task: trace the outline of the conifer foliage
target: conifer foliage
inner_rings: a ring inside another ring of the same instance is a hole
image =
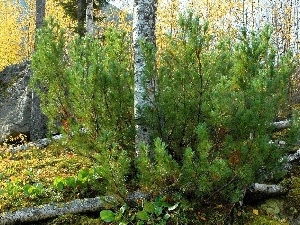
[[[96,39],[92,41],[88,37],[76,39],[67,46],[64,36],[64,32],[60,29],[58,24],[51,21],[48,26],[39,32],[37,49],[32,60],[32,67],[35,72],[35,75],[32,80],[33,85],[39,87],[38,91],[44,106],[44,112],[48,117],[51,132],[63,132],[75,138],[75,140],[78,135],[80,144],[83,140],[92,150],[105,133],[112,138],[111,143],[118,140],[120,142],[124,141],[129,143],[131,139],[129,133],[132,133],[132,126],[131,122],[133,110],[132,71],[131,58],[127,56],[130,51],[130,47],[127,36],[124,32],[118,32],[114,30],[108,29],[105,40]],[[60,129],[57,125],[61,125]]]
[[[180,28],[179,35],[175,37],[170,37],[165,51],[160,54],[161,60],[157,68],[159,87],[155,101],[155,107],[147,110],[146,117],[152,121],[149,125],[155,132],[154,137],[159,137],[168,145],[167,149],[182,166],[179,178],[180,188],[186,194],[196,195],[200,198],[210,198],[217,193],[220,198],[235,202],[241,197],[243,192],[251,182],[262,181],[271,173],[275,177],[279,167],[279,159],[285,155],[283,150],[268,143],[272,138],[273,130],[271,125],[278,112],[283,109],[288,101],[288,90],[289,80],[295,68],[292,57],[288,54],[276,61],[276,49],[271,43],[272,30],[268,27],[256,33],[242,30],[236,40],[224,39],[220,41],[214,40],[210,32],[208,23],[201,23],[199,18],[189,14],[186,18],[182,17],[179,22]],[[152,56],[149,54],[150,61]]]
[[[116,195],[121,202],[126,201],[126,194],[135,190],[145,191],[152,199],[166,193],[175,199],[183,198],[200,205],[208,201],[221,202],[237,202],[241,199],[246,188],[253,182],[279,177],[282,173],[282,158],[286,152],[275,145],[269,144],[273,133],[272,122],[287,101],[289,80],[294,70],[294,62],[292,56],[288,54],[276,59],[276,49],[270,42],[272,33],[269,26],[257,33],[241,30],[238,39],[229,39],[215,40],[209,29],[208,23],[202,23],[199,18],[191,14],[179,20],[177,35],[167,37],[168,43],[161,53],[159,62],[153,67],[153,45],[143,42],[142,49],[146,64],[144,70],[146,78],[152,78],[154,72],[158,76],[159,90],[155,95],[154,104],[141,110],[142,119],[153,131],[154,145],[141,145],[139,158],[134,158],[133,71],[133,61],[131,55],[130,39],[125,33],[109,28],[102,39],[78,38],[67,44],[63,32],[55,22],[51,22],[39,32],[36,52],[33,57],[32,64],[34,75],[32,81],[41,99],[43,110],[49,119],[50,132],[64,132],[66,145],[77,152],[95,158],[99,164],[99,172],[105,181],[106,193]],[[144,97],[154,94],[148,88]],[[294,117],[294,125],[297,126],[297,117]]]

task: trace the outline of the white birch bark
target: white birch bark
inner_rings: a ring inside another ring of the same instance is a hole
[[[276,122],[273,123],[273,126],[277,129],[285,129],[291,126],[292,121],[287,119],[287,120],[280,121]]]
[[[150,105],[150,99],[155,99],[150,96],[146,100],[145,95],[147,90],[155,90],[154,83],[153,81],[145,80],[144,67],[145,69],[145,59],[143,58],[142,51],[140,44],[140,40],[144,40],[154,45],[156,40],[155,33],[155,27],[157,7],[157,0],[134,0],[133,25],[133,37],[134,59],[134,80],[135,84],[134,93],[134,114],[136,122],[136,132],[135,145],[137,157],[139,154],[139,146],[141,143],[150,144],[150,134],[151,132],[149,128],[142,124],[141,120],[141,113],[144,108]],[[144,81],[146,84],[144,87]]]
[[[255,183],[250,187],[249,192],[252,193],[268,195],[278,195],[286,193],[289,190],[287,190],[283,187],[281,185],[271,184],[265,184]]]
[[[93,12],[93,0],[86,0],[86,34],[92,36],[94,35],[94,29]]]
[[[14,212],[6,212],[0,213],[0,225],[27,223],[51,218],[59,216],[64,214],[71,213],[73,214],[78,213],[98,211],[107,207],[111,207],[115,202],[112,197],[97,197],[95,198],[78,199],[65,203],[61,204],[61,203],[41,205],[41,206],[30,208],[24,208]]]

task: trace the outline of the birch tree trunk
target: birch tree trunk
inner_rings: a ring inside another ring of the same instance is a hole
[[[89,198],[81,199],[77,199],[69,202],[63,203],[55,203],[43,205],[37,207],[29,208],[24,208],[14,212],[6,212],[0,213],[0,225],[27,223],[30,224],[33,222],[47,219],[59,216],[68,213],[72,214],[88,212],[93,212],[101,210],[99,209],[109,208],[115,205],[115,199],[109,196],[105,196],[103,197]]]
[[[42,113],[40,105],[40,100],[36,93],[32,91],[31,108],[30,129],[30,139],[34,141],[35,141],[42,138],[46,135],[46,116]],[[45,14],[45,8],[46,0],[36,0],[36,30],[42,27],[44,22]]]
[[[93,0],[86,0],[86,34],[93,36],[94,32],[94,28],[93,15]]]
[[[149,99],[154,99],[153,97],[149,96],[145,99],[145,95],[148,90],[156,90],[155,82],[149,80],[145,80],[145,75],[144,71],[146,63],[144,58],[142,52],[140,41],[145,41],[154,45],[155,46],[156,39],[155,34],[155,27],[157,7],[157,0],[134,0],[133,25],[133,37],[134,59],[134,80],[135,84],[134,91],[134,114],[136,122],[136,131],[135,146],[137,157],[139,154],[139,146],[141,143],[148,144],[150,143],[150,128],[144,125],[141,120],[142,114],[143,109],[151,104]]]

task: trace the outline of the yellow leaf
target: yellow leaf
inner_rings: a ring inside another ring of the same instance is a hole
[[[199,218],[204,221],[206,221],[206,218],[202,216],[199,217]]]
[[[259,215],[259,211],[257,209],[253,209],[253,214],[258,215]]]

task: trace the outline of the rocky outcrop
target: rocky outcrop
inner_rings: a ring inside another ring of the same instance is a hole
[[[39,101],[35,95],[29,88],[29,82],[31,74],[30,64],[29,60],[19,64],[6,67],[0,74],[0,143],[2,143],[6,138],[10,136],[14,137],[19,135],[21,133],[27,135],[28,138],[35,140],[44,137],[46,132],[46,121],[45,116],[42,116],[39,105]]]

